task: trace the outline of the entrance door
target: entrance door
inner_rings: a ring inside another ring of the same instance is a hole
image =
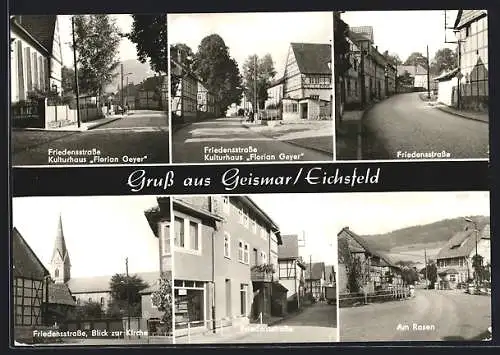
[[[301,118],[303,119],[307,119],[308,117],[308,105],[307,103],[303,103],[299,105],[301,105]]]
[[[232,313],[231,294],[231,281],[230,279],[226,279],[225,281],[225,285],[226,305],[226,315],[227,317],[231,317]]]

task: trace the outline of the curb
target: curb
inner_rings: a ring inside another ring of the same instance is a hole
[[[114,117],[111,119],[105,122],[101,122],[93,124],[89,124],[86,128],[85,130],[90,130],[107,124],[118,120],[123,118],[124,117],[123,115],[119,117]]]
[[[466,119],[478,122],[481,122],[485,124],[489,124],[490,123],[483,120],[471,117],[464,114],[459,113],[450,111],[446,109],[441,106],[436,105],[434,107],[443,112]]]
[[[308,149],[325,154],[331,155],[333,160],[333,152],[325,150],[320,148],[312,147],[302,144],[286,140],[280,140],[276,138],[262,133],[256,132],[254,130],[254,133],[258,134],[264,137],[272,139],[278,141],[283,142],[302,148]],[[251,127],[242,122],[242,126],[243,126],[248,129],[253,131]]]
[[[174,125],[172,125],[172,133],[174,133],[185,127],[186,127],[192,124],[191,122],[187,123],[183,123]]]

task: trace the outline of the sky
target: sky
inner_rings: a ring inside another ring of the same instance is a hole
[[[442,48],[455,48],[456,44],[445,44],[445,11],[441,10],[423,11],[424,10],[402,11],[359,11],[345,12],[340,16],[350,27],[361,26],[372,26],[374,34],[374,45],[378,45],[378,49],[381,54],[387,49],[390,54],[397,53],[403,62],[405,61],[412,52],[420,52],[426,57],[426,46],[429,45],[429,56],[432,60],[436,51]],[[456,18],[457,10],[447,10],[447,27],[452,26]],[[451,29],[446,32],[446,41],[452,41],[456,40]]]
[[[289,45],[292,42],[319,43],[330,43],[333,36],[332,12],[301,12],[285,13],[236,13],[214,14],[176,14],[168,15],[169,39],[170,44],[184,43],[196,52],[202,39],[211,34],[217,34],[221,36],[229,50],[230,54],[238,63],[241,71],[244,62],[249,55],[256,54],[261,57],[268,53],[272,56],[278,77],[283,74]]]
[[[402,228],[431,223],[445,219],[463,216],[482,215],[489,216],[490,212],[489,197],[489,192],[388,192],[384,193],[280,194],[253,195],[249,196],[278,224],[282,234],[305,234],[305,245],[300,252],[302,257],[308,262],[310,254],[313,261],[324,261],[329,264],[333,254],[334,265],[336,264],[337,236],[341,229],[347,226],[356,233],[362,235],[385,233]]]
[[[102,276],[125,272],[125,257],[129,258],[129,273],[155,271],[159,271],[159,262],[158,239],[154,235],[144,215],[144,211],[157,204],[154,196],[131,196],[105,197],[25,197],[13,199],[13,226],[15,226],[47,269],[49,268],[58,227],[59,214],[61,213],[64,235],[71,262],[71,277],[81,277]]]
[[[72,34],[71,15],[59,15],[58,20],[59,30],[61,39],[62,53],[62,58],[64,66],[73,66],[73,51],[71,47],[72,41]],[[137,57],[136,46],[129,40],[125,38],[122,38],[120,43],[118,56],[119,60],[136,59]],[[133,20],[130,14],[118,14],[116,15],[109,15],[116,20],[116,24],[122,32],[127,33],[131,31]]]

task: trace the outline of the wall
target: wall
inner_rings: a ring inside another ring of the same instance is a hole
[[[161,319],[163,317],[164,313],[159,311],[158,308],[153,305],[151,297],[151,294],[142,294],[141,297],[141,302],[142,318],[146,320],[149,319],[153,318],[157,318]]]
[[[81,305],[82,305],[87,302],[91,299],[93,303],[94,302],[100,303],[103,304],[102,310],[103,308],[104,312],[107,308],[108,304],[111,300],[112,299],[111,294],[110,292],[103,292],[81,293],[76,293],[72,292],[73,297],[74,296],[77,303],[77,305],[79,300],[80,304]],[[102,303],[101,298],[103,299],[103,303]]]
[[[438,85],[438,102],[442,103],[446,105],[451,106],[453,105],[453,95],[454,87],[455,87],[457,83],[457,79],[453,78],[453,79],[445,81],[440,81]]]

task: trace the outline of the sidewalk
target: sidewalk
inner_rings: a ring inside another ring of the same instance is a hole
[[[487,112],[480,112],[468,111],[458,110],[452,107],[442,104],[435,104],[434,107],[444,112],[458,116],[463,118],[482,122],[487,123],[489,123],[489,113]]]
[[[350,111],[344,111],[340,127],[337,127],[336,140],[336,159],[341,160],[358,160],[362,159],[362,118],[365,111],[361,110],[354,110]]]
[[[274,139],[304,148],[313,150],[332,155],[333,153],[333,122],[330,120],[314,120],[312,121],[286,122],[276,121],[276,125],[270,126],[242,121],[243,126],[265,137]]]
[[[109,123],[115,121],[124,117],[124,115],[114,115],[91,121],[87,122],[82,122],[79,128],[76,122],[75,124],[54,128],[13,128],[13,131],[44,131],[67,132],[77,132],[90,130]]]

